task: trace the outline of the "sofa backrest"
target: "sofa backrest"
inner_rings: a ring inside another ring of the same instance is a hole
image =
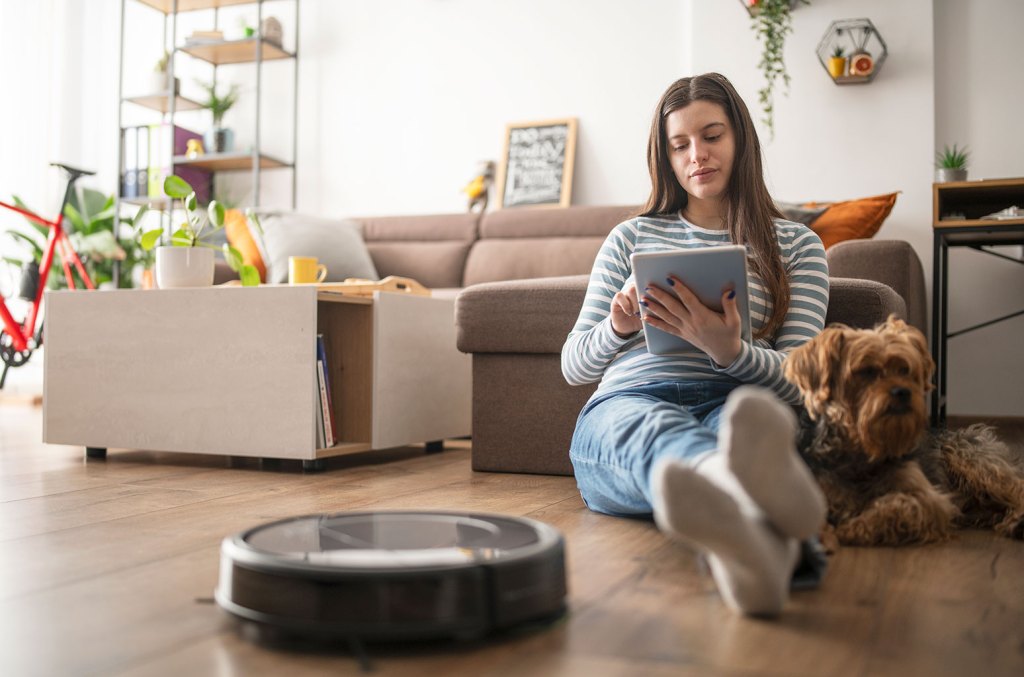
[[[504,209],[486,213],[480,221],[479,238],[468,253],[462,286],[495,281],[589,274],[599,249],[610,230],[636,212],[639,208],[625,206],[605,207],[578,206],[561,209],[533,208]]]
[[[363,236],[380,278],[392,275],[412,278],[429,288],[450,288],[463,286],[463,274],[468,254],[478,235],[479,214],[472,213],[417,216],[368,217],[353,219],[361,225]]]

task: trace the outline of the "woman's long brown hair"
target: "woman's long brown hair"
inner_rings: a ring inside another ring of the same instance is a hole
[[[752,267],[767,289],[771,303],[771,311],[764,326],[755,333],[755,338],[774,336],[785,319],[790,299],[790,285],[782,261],[773,218],[783,218],[768,191],[764,181],[760,144],[748,109],[730,82],[717,72],[679,79],[667,89],[658,104],[652,124],[648,146],[648,162],[652,185],[651,193],[639,216],[674,214],[687,207],[688,195],[675,176],[669,160],[666,133],[666,119],[669,114],[698,100],[710,101],[721,106],[729,118],[735,137],[735,155],[732,172],[723,197],[726,205],[725,222],[732,243],[748,245],[753,253]]]

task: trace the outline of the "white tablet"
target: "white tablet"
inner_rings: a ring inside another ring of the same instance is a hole
[[[709,308],[722,313],[722,295],[730,290],[735,290],[741,322],[741,339],[750,341],[751,331],[750,326],[746,258],[746,249],[738,244],[703,248],[634,253],[631,258],[637,289],[638,298],[643,299],[643,290],[652,284],[666,290],[672,290],[666,281],[669,276],[677,277]],[[644,323],[643,327],[649,353],[660,355],[673,354],[691,350],[695,347],[685,340]]]

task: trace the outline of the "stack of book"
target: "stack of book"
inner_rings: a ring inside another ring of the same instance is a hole
[[[323,335],[318,333],[316,343],[316,372],[315,376],[316,394],[316,437],[317,448],[322,449],[334,446],[338,441],[338,432],[331,391],[330,374],[324,342]]]
[[[186,44],[191,45],[217,43],[225,41],[223,31],[217,30],[194,30],[191,35],[186,38]]]

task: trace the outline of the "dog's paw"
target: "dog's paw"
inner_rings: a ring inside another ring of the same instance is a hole
[[[995,526],[995,531],[1002,536],[1016,540],[1024,540],[1024,512],[1010,513],[1004,520]]]
[[[840,548],[840,542],[834,526],[830,524],[826,524],[822,529],[819,535],[819,539],[823,548],[827,555],[834,555]]]

